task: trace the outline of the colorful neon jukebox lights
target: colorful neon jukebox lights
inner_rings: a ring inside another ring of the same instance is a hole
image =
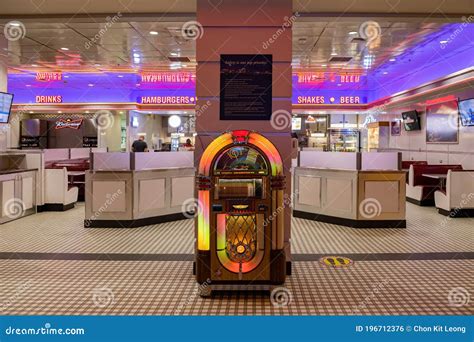
[[[199,283],[211,282],[211,286],[218,284],[235,284],[239,285],[262,284],[282,284],[286,277],[285,269],[286,259],[284,251],[284,198],[283,194],[285,185],[281,157],[274,145],[265,137],[255,132],[244,130],[237,130],[223,134],[210,143],[204,152],[200,161],[197,178],[197,187],[199,207],[196,220],[197,230],[196,276]]]

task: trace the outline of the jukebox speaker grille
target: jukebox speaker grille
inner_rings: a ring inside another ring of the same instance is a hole
[[[232,261],[240,263],[244,263],[252,260],[255,255],[257,247],[257,230],[256,215],[228,215],[226,218],[226,251],[229,258]]]

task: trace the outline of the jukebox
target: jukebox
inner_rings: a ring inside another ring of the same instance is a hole
[[[210,282],[209,290],[215,289],[219,285],[268,285],[284,283],[286,275],[286,260],[284,249],[284,179],[282,162],[279,152],[269,140],[258,133],[246,130],[238,130],[222,134],[210,143],[204,152],[199,164],[197,179],[197,192],[199,207],[196,219],[196,276],[199,283]]]

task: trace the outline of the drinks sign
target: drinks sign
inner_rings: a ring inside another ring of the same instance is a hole
[[[63,101],[63,99],[61,95],[45,96],[47,95],[39,95],[35,97],[36,104],[37,103],[62,103]]]
[[[62,80],[62,73],[60,72],[37,72],[36,75],[36,80],[38,81],[42,81],[46,82],[51,81],[58,81]]]
[[[195,79],[195,75],[191,73],[167,73],[164,72],[160,73],[145,73],[141,74],[141,82],[144,83],[187,83]]]

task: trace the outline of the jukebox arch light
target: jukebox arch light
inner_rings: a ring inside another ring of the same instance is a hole
[[[198,200],[202,210],[198,211],[197,222],[197,249],[203,251],[210,251],[210,181],[206,181],[206,178],[210,177],[212,164],[218,153],[228,147],[234,145],[245,144],[252,145],[265,154],[269,161],[270,165],[270,175],[274,177],[283,176],[283,165],[280,154],[274,145],[266,138],[260,134],[249,130],[234,130],[236,131],[226,132],[215,139],[208,145],[201,158],[198,170],[199,178],[198,183],[200,182],[198,193]]]

